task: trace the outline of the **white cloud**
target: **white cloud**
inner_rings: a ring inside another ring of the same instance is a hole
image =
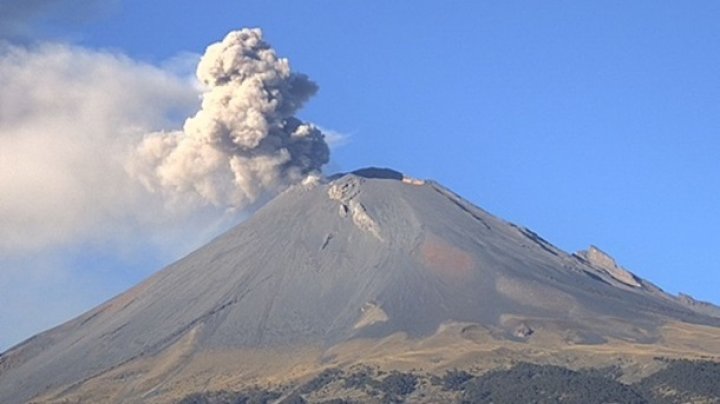
[[[189,77],[189,65],[194,56],[185,54],[171,60],[160,68],[135,61],[121,55],[58,44],[43,44],[29,47],[0,44],[0,228],[0,351],[35,333],[64,321],[119,292],[163,265],[178,258],[239,219],[218,209],[206,208],[192,211],[168,210],[160,196],[151,194],[125,171],[127,160],[146,133],[163,128],[180,126],[185,117],[198,108],[200,91],[197,82]]]
[[[196,85],[189,80],[156,67],[131,60],[120,55],[55,44],[46,44],[30,48],[7,45],[0,47],[0,182],[0,255],[22,254],[50,247],[107,240],[134,239],[140,234],[146,239],[164,239],[168,232],[182,237],[182,227],[201,218],[216,221],[222,212],[208,210],[197,212],[168,211],[160,197],[149,193],[125,172],[125,163],[144,133],[166,127],[180,126],[180,119],[198,107],[199,101]]]

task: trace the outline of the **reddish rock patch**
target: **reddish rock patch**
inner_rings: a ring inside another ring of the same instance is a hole
[[[435,273],[448,277],[462,280],[468,278],[475,267],[475,262],[471,255],[464,251],[445,242],[444,240],[433,238],[424,241],[420,248],[423,263]]]

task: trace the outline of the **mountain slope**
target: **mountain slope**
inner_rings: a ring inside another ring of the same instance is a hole
[[[66,397],[99,397],[116,401],[129,397],[164,400],[180,385],[214,386],[219,381],[257,380],[270,367],[292,378],[340,355],[358,341],[386,341],[402,334],[409,341],[425,341],[458,323],[462,339],[475,332],[509,344],[527,344],[542,338],[555,344],[599,346],[615,341],[651,346],[670,346],[673,339],[666,331],[668,324],[720,337],[720,320],[671,296],[620,267],[597,248],[576,255],[563,252],[529,230],[501,220],[476,207],[436,183],[412,180],[390,170],[366,170],[336,177],[328,183],[309,183],[290,188],[240,225],[128,291],[80,317],[18,345],[0,356],[0,402],[21,402],[37,396],[50,401]],[[686,346],[703,341],[692,334]],[[413,351],[406,344],[394,351]]]

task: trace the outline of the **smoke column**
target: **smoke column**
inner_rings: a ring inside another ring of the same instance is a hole
[[[274,192],[316,173],[329,161],[329,149],[324,136],[318,128],[295,117],[295,113],[319,88],[307,76],[291,72],[287,59],[279,58],[276,53],[262,38],[260,29],[244,29],[229,33],[223,41],[209,46],[198,65],[197,76],[205,88],[200,109],[193,117],[187,119],[181,131],[153,133],[144,137],[127,169],[151,191],[163,193],[170,203],[211,205],[241,209],[251,204],[264,194]]]

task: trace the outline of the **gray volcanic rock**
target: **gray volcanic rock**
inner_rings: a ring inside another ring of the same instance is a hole
[[[577,255],[585,259],[590,265],[603,271],[618,281],[633,287],[640,287],[642,286],[636,276],[618,265],[612,257],[595,246],[591,246],[588,250],[579,252]]]
[[[685,306],[690,308],[698,312],[715,317],[720,318],[720,307],[711,303],[694,299],[693,297],[683,293],[681,293],[677,296],[676,300]]]
[[[0,403],[17,403],[63,388],[67,391],[110,371],[157,355],[190,336],[192,342],[183,355],[214,351],[251,350],[313,345],[327,347],[360,338],[380,338],[399,332],[420,340],[435,333],[444,324],[451,322],[479,324],[492,329],[501,338],[516,340],[532,336],[545,319],[572,331],[587,343],[599,343],[611,338],[651,343],[658,339],[658,328],[670,320],[719,327],[720,320],[691,309],[592,250],[588,254],[568,255],[527,229],[500,220],[437,184],[408,178],[390,170],[375,169],[340,176],[327,183],[298,185],[284,192],[243,223],[126,292],[75,319],[21,343],[0,356]]]

